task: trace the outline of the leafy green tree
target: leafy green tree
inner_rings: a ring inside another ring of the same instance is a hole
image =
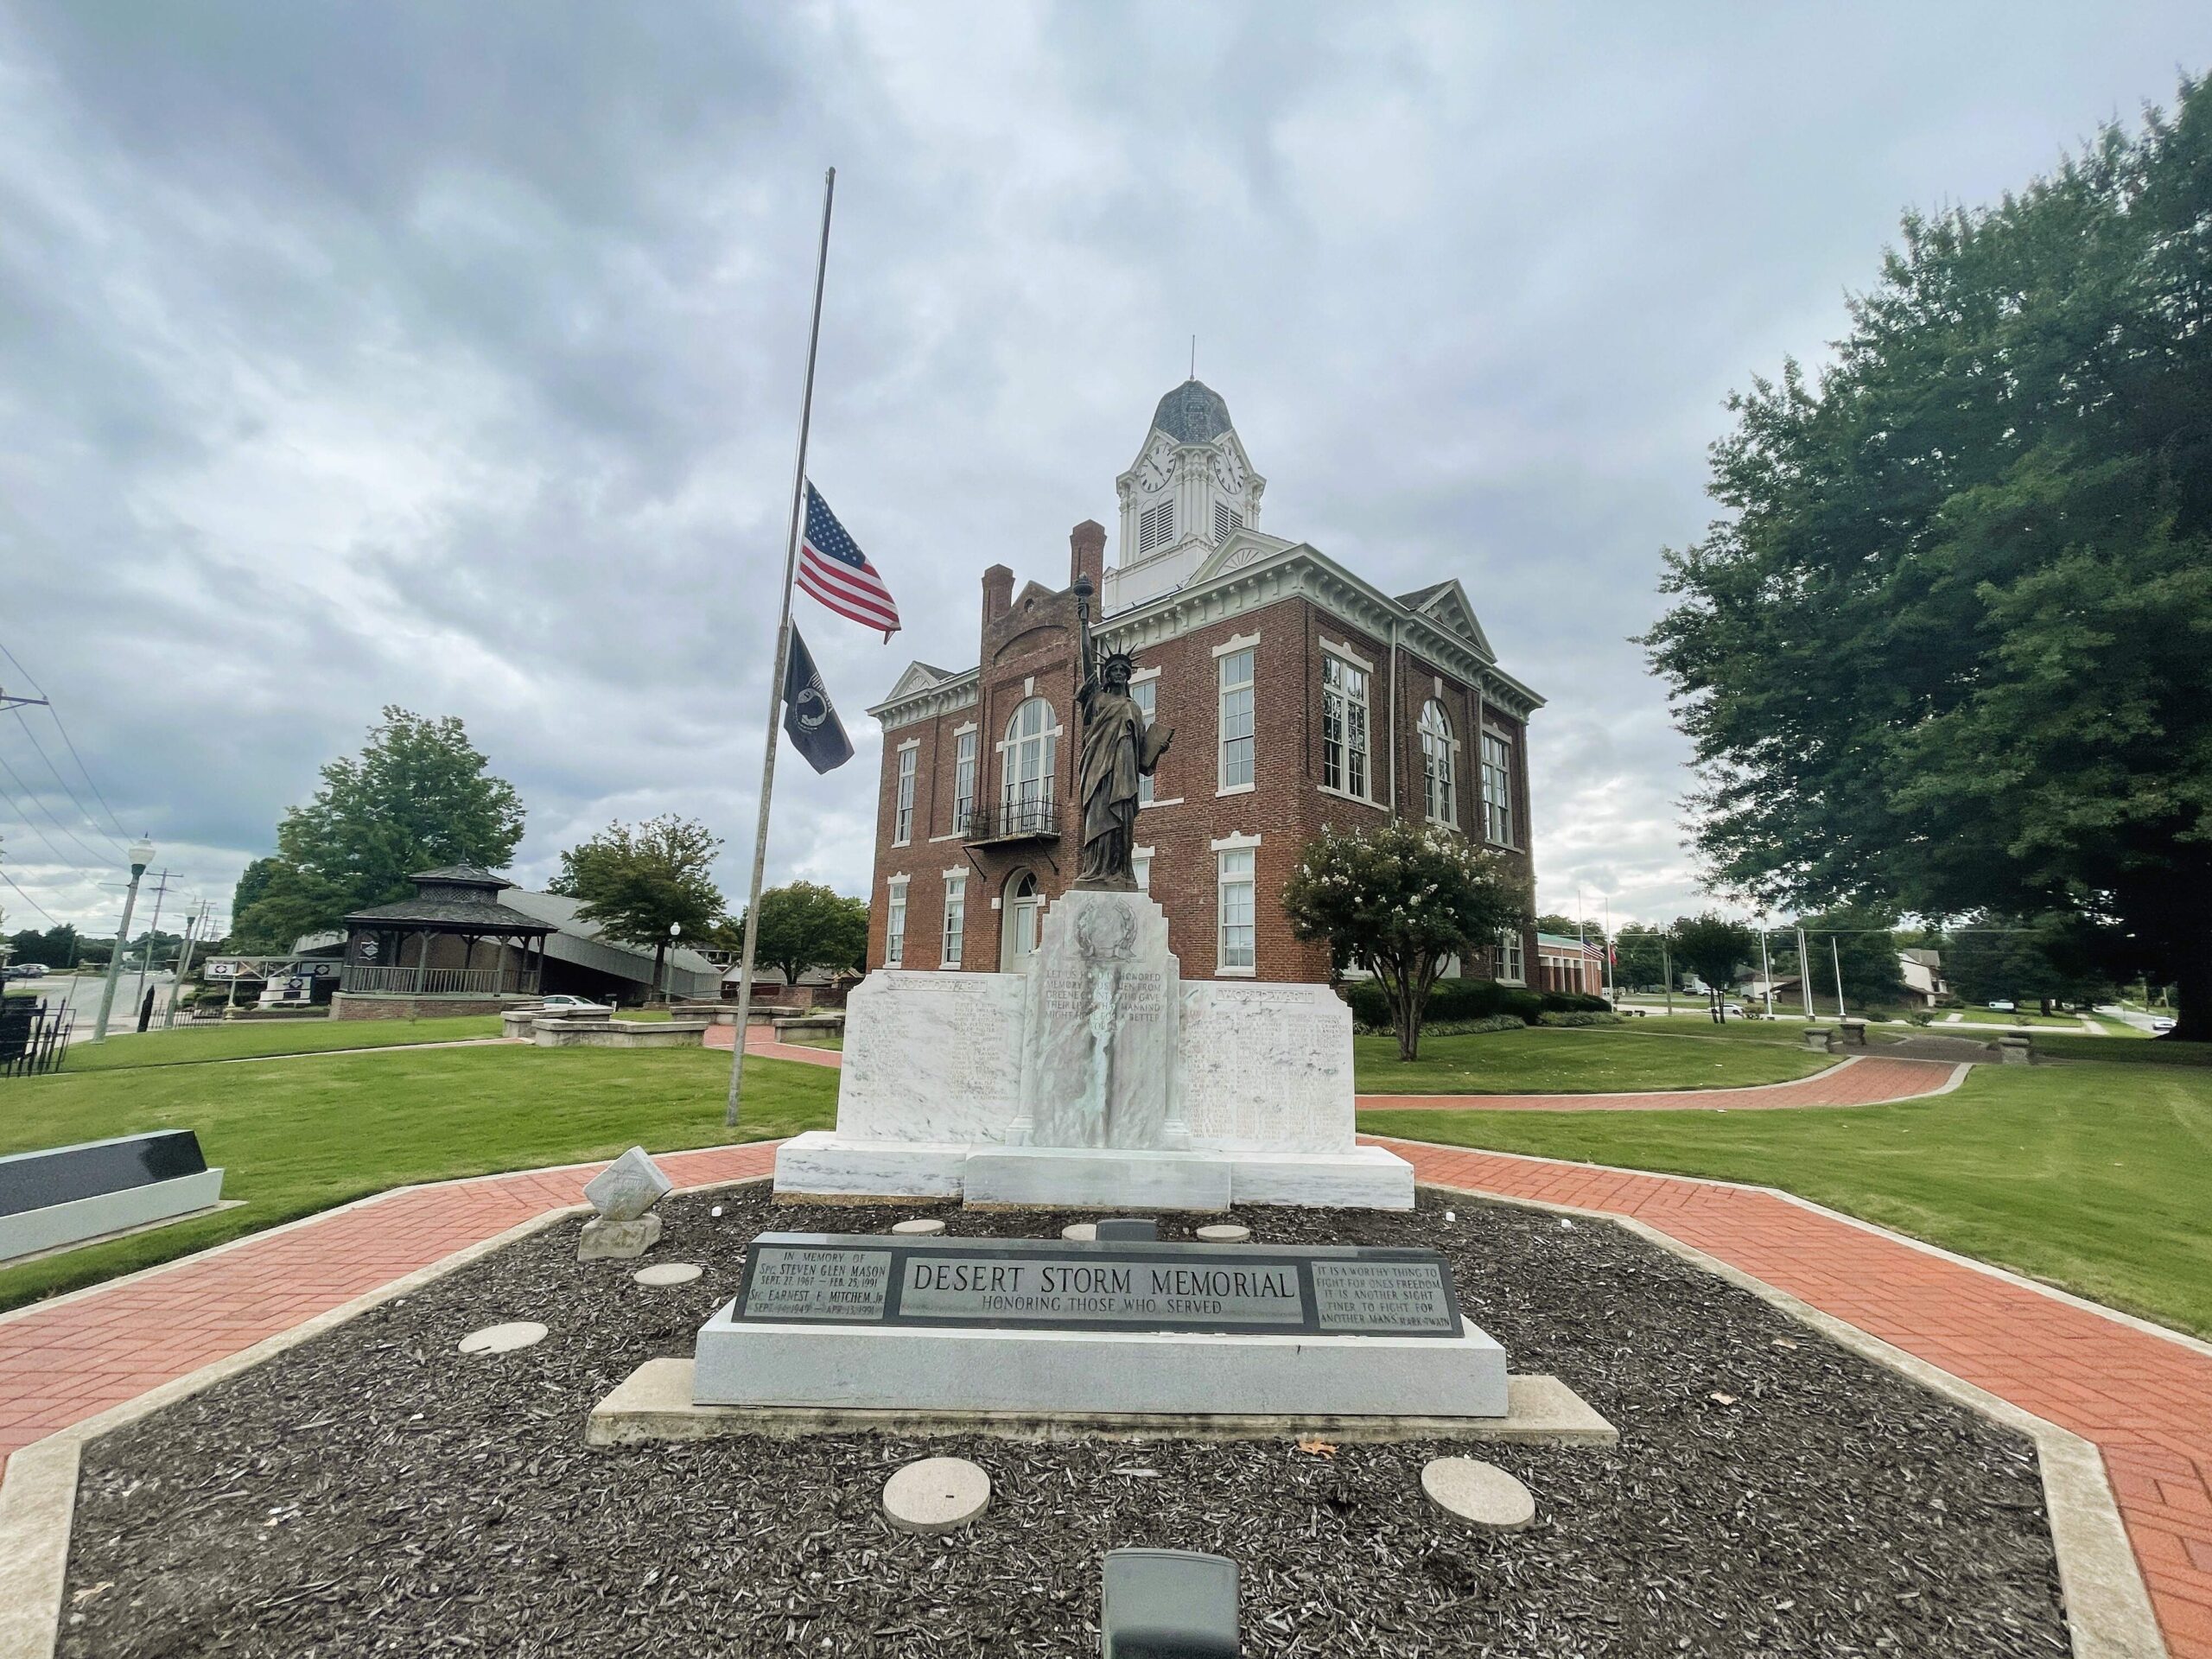
[[[2182,988],[2177,1038],[2212,1035],[2212,699],[2202,695],[2212,625],[2212,86],[2185,79],[2172,117],[2148,114],[2138,135],[2107,128],[2082,156],[1990,208],[1908,218],[1872,290],[1854,301],[1834,366],[1809,380],[1794,362],[1732,401],[1737,426],[1713,451],[1712,493],[1727,513],[1699,543],[1667,555],[1666,589],[1677,601],[1645,639],[1703,770],[1697,841],[1718,881],[1773,902],[1820,906],[1860,900],[1923,914],[2058,914],[2092,924],[2116,976],[2171,976]]]
[[[1750,928],[1710,910],[1694,917],[1678,918],[1669,930],[1674,967],[1694,976],[1706,986],[1710,1015],[1716,1023],[1726,1023],[1726,998],[1739,969],[1757,956],[1757,939]]]
[[[756,944],[756,962],[779,969],[788,983],[796,983],[808,969],[818,968],[836,972],[858,969],[865,960],[868,913],[866,899],[841,894],[823,885],[800,881],[763,892],[760,901],[760,922]],[[724,930],[723,938],[730,949],[741,951],[745,918],[741,915]]]
[[[1502,930],[1526,928],[1529,910],[1517,874],[1497,855],[1436,827],[1402,821],[1364,830],[1325,830],[1306,844],[1284,888],[1282,902],[1297,938],[1326,942],[1338,960],[1358,960],[1374,972],[1389,1001],[1402,1060],[1415,1060],[1426,999],[1449,959],[1492,947]]]
[[[1834,1001],[1837,963],[1840,962],[1846,1009],[1893,1007],[1904,1001],[1906,990],[1895,930],[1896,917],[1869,907],[1848,906],[1799,918],[1791,925],[1804,930],[1810,957],[1809,982],[1816,1007],[1822,999]]]
[[[1644,989],[1665,988],[1670,967],[1670,949],[1662,950],[1666,930],[1629,922],[1621,925],[1616,937],[1615,980],[1621,987]]]
[[[1948,934],[1941,947],[1945,981],[1955,993],[1967,1001],[2010,1001],[2019,1006],[2034,1001],[2047,1014],[2058,1001],[2088,1001],[2104,987],[2104,978],[2093,965],[2100,952],[2096,940],[2084,938],[2078,925],[2063,917],[2016,917],[1984,913],[1969,918]]]
[[[459,718],[426,719],[387,705],[359,757],[334,760],[321,768],[322,785],[307,804],[289,809],[278,829],[276,855],[264,861],[251,904],[233,907],[233,930],[243,949],[287,950],[302,934],[332,929],[349,912],[410,895],[411,873],[428,868],[467,863],[496,871],[506,864],[523,833],[524,810],[511,785],[488,773],[486,758],[470,743]]]
[[[704,938],[722,912],[724,900],[709,872],[722,842],[702,823],[667,814],[632,826],[613,823],[586,842],[561,854],[562,870],[549,890],[580,899],[579,918],[599,924],[604,936],[619,942],[655,948],[653,985],[658,990],[667,948],[673,938]]]

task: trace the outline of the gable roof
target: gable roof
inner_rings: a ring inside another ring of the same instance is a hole
[[[1495,655],[1461,583],[1456,579],[1449,579],[1396,597],[1399,603],[1474,643],[1486,657]]]

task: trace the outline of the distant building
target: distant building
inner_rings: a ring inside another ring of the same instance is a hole
[[[1909,999],[1923,1007],[1932,1007],[1939,998],[1949,995],[1948,985],[1941,975],[1941,953],[1933,949],[1912,948],[1899,952],[1899,966]]]
[[[1327,946],[1294,938],[1279,899],[1294,860],[1319,830],[1423,820],[1499,851],[1533,896],[1527,723],[1542,699],[1500,666],[1463,587],[1450,578],[1393,596],[1309,545],[1261,532],[1262,489],[1218,394],[1191,379],[1161,398],[1131,467],[1120,476],[1118,564],[1106,567],[1107,530],[1088,519],[1071,532],[1068,586],[1023,585],[1003,563],[982,571],[977,664],[956,671],[914,661],[874,709],[885,732],[867,966],[1018,972],[1037,944],[1043,906],[1072,883],[1079,861],[1081,810],[1075,791],[1079,663],[1073,582],[1089,582],[1100,648],[1135,655],[1132,692],[1150,717],[1174,728],[1173,744],[1141,792],[1135,853],[1137,880],[1162,906],[1185,977],[1323,982],[1331,976]],[[1532,929],[1507,933],[1465,963],[1470,976],[1529,983],[1538,947]]]
[[[578,899],[521,888],[478,867],[454,866],[416,873],[415,896],[346,915],[343,932],[309,937],[295,947],[305,954],[340,954],[344,969],[332,1011],[337,1019],[402,1018],[495,1011],[518,1000],[556,993],[637,1005],[657,995],[653,981],[656,950],[607,939],[599,924],[580,918]],[[695,950],[679,946],[663,953],[660,988],[677,995],[710,998],[716,995],[721,971]]]
[[[1536,942],[1538,972],[1534,988],[1593,995],[1602,995],[1605,981],[1605,947],[1574,937],[1538,933]]]

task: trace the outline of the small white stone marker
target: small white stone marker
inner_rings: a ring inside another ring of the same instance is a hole
[[[458,1344],[459,1351],[465,1354],[505,1352],[533,1345],[548,1336],[548,1327],[540,1322],[516,1321],[496,1325],[476,1331],[463,1338]]]
[[[931,1217],[923,1217],[904,1220],[895,1223],[890,1230],[893,1234],[906,1236],[931,1236],[942,1234],[946,1230],[945,1223],[941,1219]]]
[[[1253,1234],[1248,1226],[1236,1224],[1216,1224],[1197,1228],[1195,1236],[1199,1241],[1214,1243],[1242,1243],[1249,1242]]]
[[[885,1484],[882,1499],[887,1518],[896,1529],[925,1534],[951,1531],[976,1519],[988,1509],[990,1493],[989,1477],[981,1466],[961,1458],[931,1458],[910,1464],[896,1471]]]
[[[664,1287],[689,1282],[701,1276],[703,1268],[696,1263],[667,1262],[649,1266],[632,1274],[633,1281],[643,1287]]]
[[[1479,1526],[1496,1530],[1517,1530],[1529,1526],[1535,1517],[1535,1500],[1526,1486],[1509,1472],[1491,1464],[1462,1456],[1432,1459],[1422,1469],[1421,1483],[1425,1494],[1446,1513]]]
[[[1064,1227],[1061,1235],[1064,1239],[1074,1242],[1096,1242],[1096,1228],[1095,1223],[1075,1223]]]

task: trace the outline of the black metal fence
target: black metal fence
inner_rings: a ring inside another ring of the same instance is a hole
[[[40,997],[18,995],[0,998],[0,1077],[55,1071],[60,1065],[67,1052],[74,1020],[66,1003],[57,1007]]]

